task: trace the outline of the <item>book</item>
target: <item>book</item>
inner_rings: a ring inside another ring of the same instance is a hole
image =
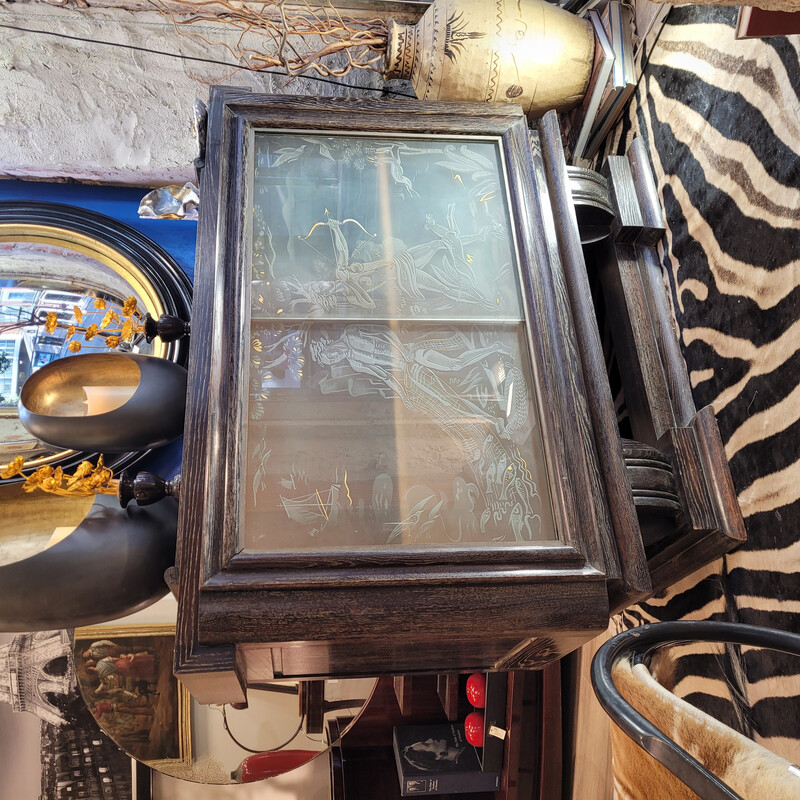
[[[614,53],[614,65],[609,89],[606,94],[597,115],[590,139],[584,153],[585,158],[593,157],[608,134],[616,123],[636,87],[637,79],[633,56],[632,25],[630,9],[616,0],[610,0],[602,18],[608,31]]]
[[[587,11],[591,9],[602,11],[609,0],[565,0],[564,2],[560,2],[560,6],[566,10],[578,16],[585,16]]]
[[[575,139],[570,142],[573,158],[582,158],[586,147],[610,77],[614,63],[614,52],[609,38],[604,27],[599,13],[592,8],[586,13],[593,26],[596,42],[594,67],[584,100],[578,108],[575,119],[572,121],[571,134]]]
[[[393,746],[400,784],[401,797],[437,794],[454,794],[472,792],[492,792],[500,789],[500,773],[482,770],[475,748],[466,741],[462,723],[447,723],[449,724],[400,726],[393,729]]]
[[[785,36],[800,33],[800,11],[767,10],[756,7],[742,6],[739,11],[735,36],[738,39],[770,37],[775,36]]]
[[[651,2],[651,0],[636,0],[635,5],[634,20],[636,35],[633,48],[635,69],[637,76],[641,73],[664,26],[667,17],[672,8],[670,4],[663,2]]]

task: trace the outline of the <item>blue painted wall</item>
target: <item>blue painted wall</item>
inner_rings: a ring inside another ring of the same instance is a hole
[[[100,186],[72,183],[49,183],[30,181],[0,180],[0,201],[34,201],[60,203],[84,208],[110,216],[138,230],[169,252],[189,277],[193,278],[197,224],[193,221],[140,219],[137,212],[140,200],[147,193],[148,189],[111,186]]]

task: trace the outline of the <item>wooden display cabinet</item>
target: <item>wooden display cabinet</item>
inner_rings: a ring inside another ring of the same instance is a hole
[[[605,629],[610,611],[652,592],[639,516],[606,376],[566,172],[551,119],[532,135],[520,110],[508,106],[314,99],[214,89],[211,98],[199,229],[178,551],[179,605],[175,671],[199,702],[243,702],[247,684],[271,679],[540,668]]]

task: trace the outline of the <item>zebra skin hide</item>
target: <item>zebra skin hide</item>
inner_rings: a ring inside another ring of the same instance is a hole
[[[736,8],[686,6],[673,9],[655,45],[631,106],[604,151],[623,154],[634,135],[641,135],[648,145],[668,226],[661,259],[697,406],[713,404],[748,532],[748,543],[657,597],[626,610],[616,620],[621,629],[652,621],[684,619],[728,620],[800,632],[800,303],[800,36],[735,41]],[[800,660],[782,654],[732,646],[689,645],[675,648],[670,687],[676,694],[794,763],[800,763]]]
[[[623,659],[613,666],[612,674],[614,682],[625,699],[664,733],[742,797],[767,798],[771,800],[795,800],[800,794],[800,771],[787,761],[728,727],[691,705],[666,691],[644,664]],[[675,776],[654,760],[618,728],[613,725],[611,733],[615,759],[615,789],[618,799],[646,798],[650,800],[698,800],[698,796]]]

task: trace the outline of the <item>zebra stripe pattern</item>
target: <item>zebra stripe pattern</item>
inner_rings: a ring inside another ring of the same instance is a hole
[[[701,570],[660,596],[627,610],[616,620],[620,629],[663,619],[724,619],[800,632],[800,313],[800,36],[737,41],[734,37],[735,7],[684,6],[673,9],[655,45],[631,106],[606,145],[605,153],[624,153],[633,136],[643,136],[648,146],[669,228],[663,244],[662,263],[697,406],[714,406],[748,532],[747,545]],[[796,764],[800,760],[800,660],[782,654],[735,647],[692,645],[673,649],[670,682],[677,694]]]

